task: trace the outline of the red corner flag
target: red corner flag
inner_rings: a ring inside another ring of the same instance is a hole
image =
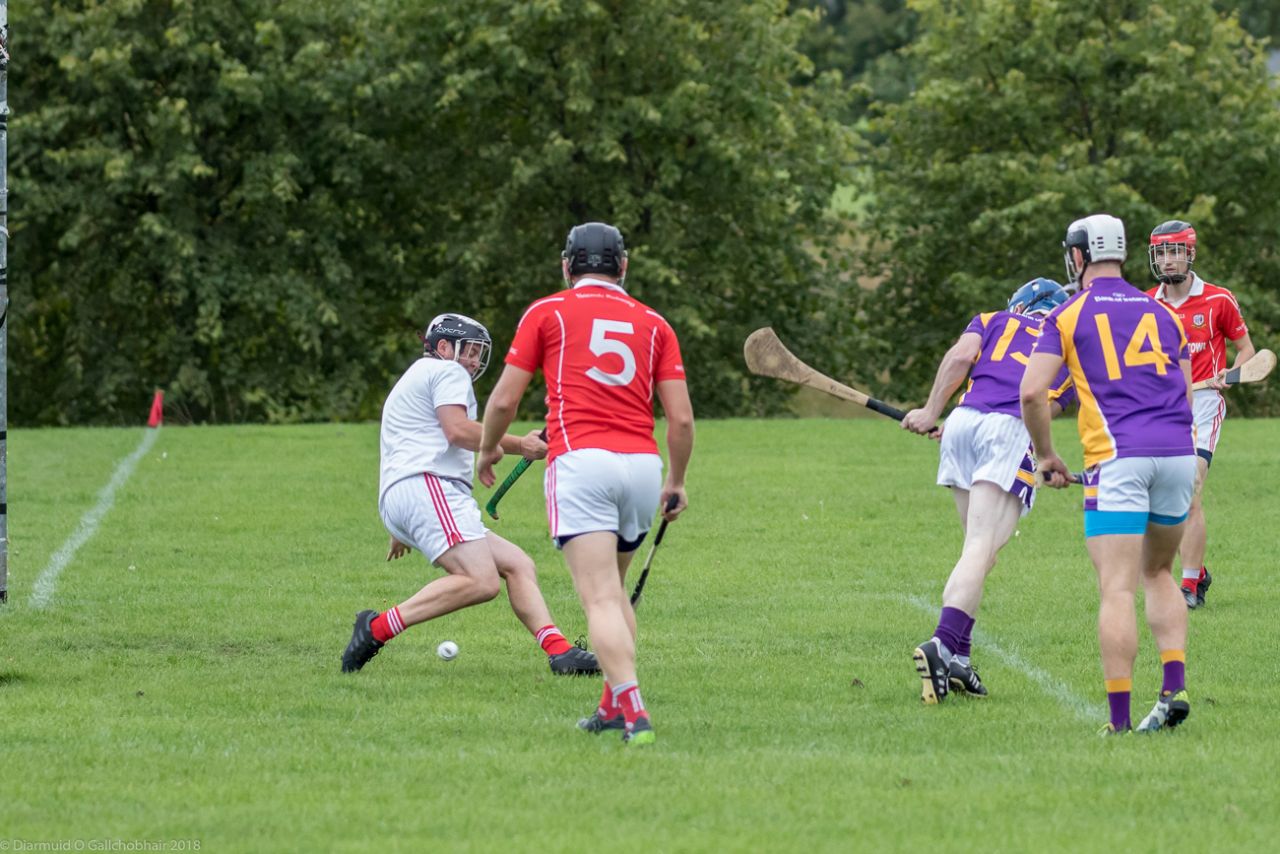
[[[157,428],[162,424],[163,418],[163,390],[156,390],[150,412],[147,426],[150,428]]]

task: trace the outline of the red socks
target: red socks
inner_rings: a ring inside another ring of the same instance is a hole
[[[375,639],[384,644],[397,635],[404,631],[406,627],[401,617],[398,606],[378,615],[371,623],[372,633]]]
[[[615,701],[613,691],[607,680],[603,681],[603,691],[598,705],[597,716],[604,720],[611,720],[621,713],[622,715],[622,710]]]
[[[641,718],[648,719],[648,714],[640,695],[637,682],[631,681],[615,687],[612,692],[614,701],[621,709],[626,721],[627,727],[630,730],[636,721]]]
[[[558,655],[570,650],[572,646],[554,624],[550,624],[539,629],[535,634],[536,639],[548,656]]]

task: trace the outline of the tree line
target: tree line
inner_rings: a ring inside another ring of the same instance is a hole
[[[740,344],[750,330],[768,323],[816,365],[905,402],[924,397],[934,361],[974,311],[995,307],[1022,279],[1051,274],[1066,221],[1101,208],[1125,217],[1134,249],[1129,278],[1144,283],[1144,232],[1163,218],[1191,218],[1202,235],[1201,273],[1237,291],[1262,346],[1280,314],[1274,291],[1277,168],[1267,155],[1279,115],[1259,43],[1206,0],[1188,0],[1171,10],[1143,0],[1080,3],[920,0],[871,20],[856,69],[832,60],[831,12],[779,1],[726,4],[704,0],[479,0],[463,5],[438,1],[101,0],[94,3],[34,3],[12,21],[10,412],[14,424],[137,423],[155,386],[166,388],[171,417],[198,422],[372,419],[393,379],[418,352],[416,333],[439,310],[466,311],[490,325],[500,355],[525,304],[560,287],[559,250],[572,223],[603,218],[622,228],[632,257],[628,288],[669,317],[680,336],[699,415],[756,415],[782,411],[790,390],[746,374]],[[1272,400],[1257,389],[1244,403],[1265,412]]]

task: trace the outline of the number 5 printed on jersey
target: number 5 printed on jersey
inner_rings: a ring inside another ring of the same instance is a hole
[[[607,386],[627,386],[636,375],[636,361],[634,353],[628,345],[620,340],[608,337],[611,333],[617,335],[634,335],[634,326],[631,322],[602,319],[598,318],[593,321],[589,346],[592,353],[601,358],[610,354],[618,356],[622,361],[622,369],[616,373],[607,373],[597,366],[586,371],[586,375],[593,380]]]

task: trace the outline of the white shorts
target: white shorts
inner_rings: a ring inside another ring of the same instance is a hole
[[[944,424],[937,481],[938,485],[949,486],[969,490],[975,482],[986,480],[1017,496],[1023,504],[1022,515],[1026,514],[1034,503],[1035,491],[1034,465],[1029,455],[1030,437],[1021,419],[1004,413],[985,413],[962,405],[951,412]]]
[[[1207,451],[1211,459],[1219,439],[1222,422],[1225,416],[1225,399],[1216,389],[1202,389],[1193,392],[1193,410],[1197,451]]]
[[[1185,455],[1172,457],[1129,457],[1110,460],[1085,471],[1083,483],[1086,537],[1104,534],[1142,534],[1148,524],[1176,525],[1185,520],[1189,510],[1197,472],[1196,455]]]
[[[601,531],[616,532],[621,544],[637,542],[652,526],[659,500],[662,484],[662,459],[657,454],[619,453],[601,449],[588,448],[568,452],[557,457],[547,468],[544,479],[550,535],[555,540],[573,535]]]
[[[399,541],[416,549],[433,563],[450,548],[459,543],[486,538],[487,530],[482,522],[479,506],[466,488],[457,481],[424,473],[401,479],[388,488],[379,501],[379,513],[386,528]]]

